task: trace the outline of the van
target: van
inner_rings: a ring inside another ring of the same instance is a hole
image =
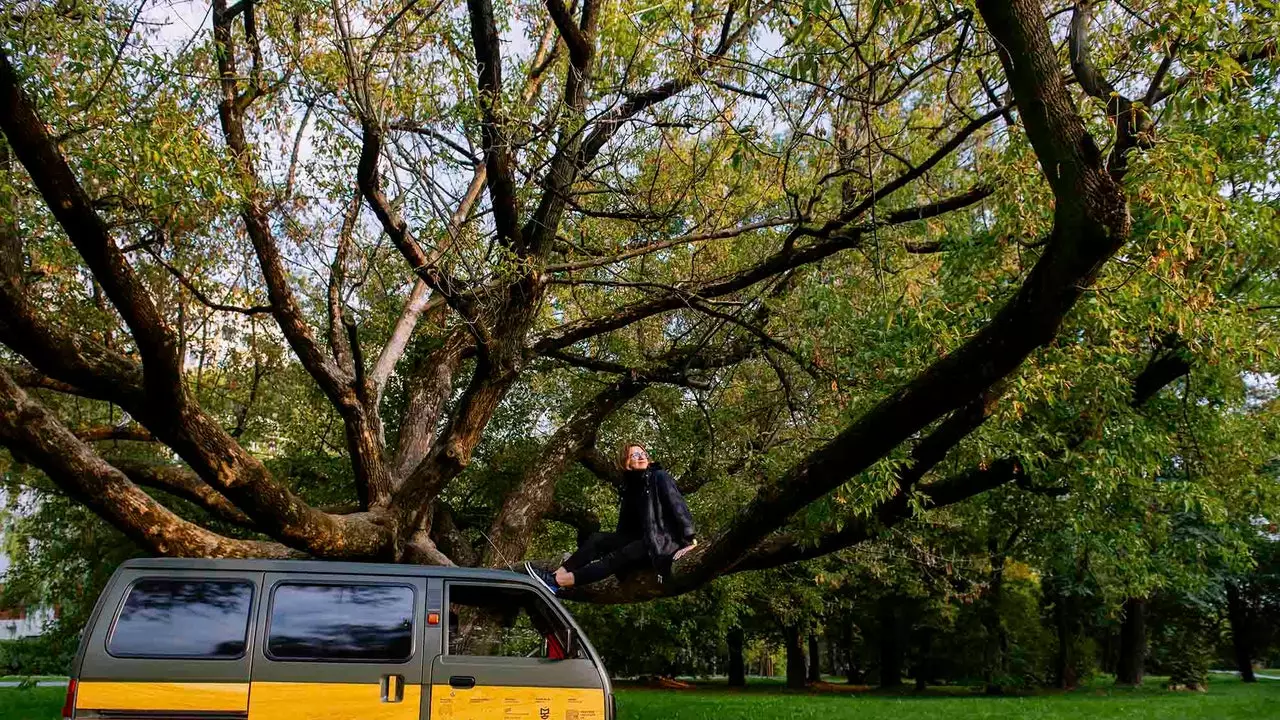
[[[428,720],[612,720],[615,714],[611,684],[602,661],[569,613],[547,590],[521,573],[474,569],[334,562],[157,558],[130,560],[118,569],[99,598],[74,660],[64,718],[115,720]]]

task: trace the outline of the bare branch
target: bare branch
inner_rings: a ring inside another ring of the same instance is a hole
[[[162,258],[157,249],[148,247],[149,255],[168,272],[203,305],[215,311],[228,312],[250,316],[271,313],[273,308],[269,305],[261,305],[245,307],[230,305],[213,301],[179,270]]]

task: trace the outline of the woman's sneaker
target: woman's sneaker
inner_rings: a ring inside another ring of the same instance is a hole
[[[527,560],[524,564],[524,568],[528,575],[541,582],[553,595],[557,595],[560,589],[553,573],[534,566]]]

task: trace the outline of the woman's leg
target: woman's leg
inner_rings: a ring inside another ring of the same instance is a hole
[[[591,534],[575,553],[565,560],[561,567],[562,571],[572,572],[625,546],[632,539],[617,533],[596,532]]]
[[[648,561],[648,553],[642,540],[637,539],[631,541],[602,557],[571,572],[565,573],[567,582],[562,581],[561,574],[557,572],[557,581],[564,587],[591,584],[628,569],[645,565]]]

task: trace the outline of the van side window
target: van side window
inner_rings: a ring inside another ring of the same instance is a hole
[[[403,662],[411,658],[413,650],[414,590],[402,585],[282,583],[275,588],[270,613],[267,655],[276,660],[360,661],[367,662]]]
[[[569,628],[534,591],[513,586],[454,585],[449,586],[449,606],[448,651],[449,655],[523,657],[561,659],[567,657]]]
[[[242,657],[245,652],[254,585],[247,581],[222,581],[167,578],[140,579],[132,585],[108,639],[108,652],[115,657],[139,658],[236,659]]]

